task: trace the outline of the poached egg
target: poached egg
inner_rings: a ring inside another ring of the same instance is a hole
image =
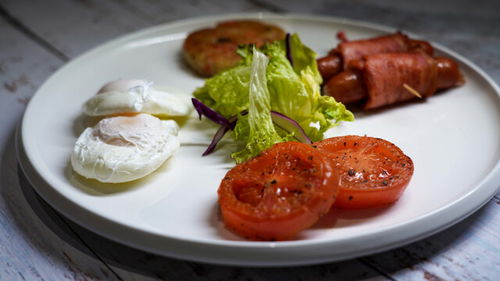
[[[148,113],[157,116],[183,116],[188,115],[192,108],[189,97],[178,90],[169,88],[158,88],[153,87],[153,82],[135,79],[134,80],[124,79],[110,82],[106,84],[99,90],[97,94],[88,100],[85,104],[83,109],[86,114],[90,116],[101,116],[136,113]]]
[[[179,149],[180,144],[177,138],[178,126],[174,120],[163,120],[148,114],[138,114],[131,116],[120,116],[105,118],[93,127],[85,129],[76,142],[71,158],[71,163],[75,172],[86,178],[95,179],[101,182],[110,183],[118,183],[132,181],[143,177],[153,172],[158,168]]]

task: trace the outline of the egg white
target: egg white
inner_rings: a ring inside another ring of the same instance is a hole
[[[192,109],[188,95],[184,94],[177,89],[165,88],[158,88],[153,87],[153,83],[143,80],[117,80],[104,85],[97,94],[87,101],[84,106],[84,112],[90,116],[99,116],[114,115],[132,113],[147,113],[158,116],[184,116],[189,114]]]
[[[179,149],[180,144],[177,138],[178,126],[176,122],[172,120],[163,121],[153,116],[146,114],[140,114],[133,116],[119,116],[102,119],[95,127],[85,129],[76,142],[71,158],[71,163],[75,172],[85,177],[107,183],[118,183],[132,181],[143,177],[153,172]]]

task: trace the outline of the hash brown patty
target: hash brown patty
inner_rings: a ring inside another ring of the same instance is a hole
[[[254,44],[258,47],[266,43],[278,40],[284,39],[286,34],[280,27],[257,21],[251,20],[232,20],[219,23],[213,28],[202,29],[189,34],[184,42],[183,49],[183,56],[189,66],[197,73],[203,76],[211,76],[234,66],[239,62],[241,58],[236,52],[239,44]]]

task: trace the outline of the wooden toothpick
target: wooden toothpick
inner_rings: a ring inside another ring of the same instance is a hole
[[[416,96],[421,99],[422,99],[422,95],[417,91],[408,85],[409,84],[403,83],[403,87],[412,94]]]

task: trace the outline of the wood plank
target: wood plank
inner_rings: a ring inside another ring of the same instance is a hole
[[[81,1],[51,0],[30,2],[14,0],[5,0],[2,4],[10,14],[24,24],[26,28],[39,35],[63,54],[71,58],[97,45],[124,34],[146,27],[174,20],[183,19],[189,17],[202,16],[233,12],[251,12],[262,11],[262,6],[244,1],[228,1],[224,0],[210,1],[129,1],[125,0],[105,1],[91,0]]]
[[[76,249],[89,256],[96,257],[96,262],[100,261],[115,274],[119,280],[145,280],[143,281],[157,280],[157,278],[143,275],[136,267],[129,271],[123,269],[123,265],[118,263],[112,258],[108,258],[117,255],[121,255],[120,251],[115,251],[114,242],[101,237],[73,223],[55,210],[36,193],[22,172],[18,168],[18,177],[20,182],[19,186],[25,198],[40,220],[48,227],[61,239]],[[88,240],[94,238],[103,239],[104,248],[98,248],[97,251],[93,241]],[[135,253],[127,253],[127,255],[144,254],[140,251],[135,251]],[[87,233],[91,233],[92,237],[89,238]],[[68,253],[68,258],[72,258]],[[128,259],[125,255],[123,258]]]
[[[436,1],[432,0],[418,1],[400,1],[396,0],[384,1],[309,1],[306,6],[300,1],[276,0],[260,1],[278,10],[286,12],[327,15],[348,18],[390,26],[401,30],[415,33],[426,39],[439,43],[455,51],[471,60],[486,71],[499,85],[500,83],[500,37],[498,30],[500,19],[498,12],[500,8],[500,2],[483,0],[475,1],[462,0],[458,1],[450,0]]]
[[[500,46],[500,39],[496,31],[499,20],[495,12],[500,4],[487,1],[464,2],[461,6],[450,0],[438,2],[427,0],[427,4],[400,3],[400,1],[374,2],[367,3],[339,1],[313,1],[305,5],[300,1],[272,0],[255,0],[243,2],[218,0],[214,2],[199,1],[130,1],[126,0],[104,1],[89,0],[85,1],[77,1],[51,0],[30,2],[28,7],[27,1],[5,0],[2,4],[10,13],[69,57],[73,57],[94,46],[128,32],[152,25],[183,18],[228,12],[241,12],[268,11],[323,14],[351,18],[383,24],[417,33],[426,38],[445,45],[469,58],[487,71],[496,81],[500,83],[500,53],[496,51]],[[453,7],[461,7],[460,10],[453,10]]]
[[[157,0],[143,1],[115,0],[123,5],[123,7],[147,20],[153,24],[158,24],[181,19],[228,13],[255,12],[265,10],[268,12],[273,11],[260,3],[256,3],[253,1],[231,1],[223,0],[201,1],[167,1]]]
[[[500,272],[500,244],[500,234],[498,225],[500,225],[500,200],[494,197],[489,203],[473,215],[462,222],[429,238],[395,250],[364,258],[366,262],[388,273],[397,280],[479,280],[496,280]]]
[[[0,18],[0,81],[0,118],[2,122],[0,129],[0,226],[0,265],[2,269],[0,276],[0,280],[117,280],[112,272],[101,262],[86,253],[76,249],[57,237],[48,227],[39,220],[22,194],[17,177],[16,160],[14,144],[14,130],[27,102],[37,87],[58,67],[63,63],[60,59],[38,45],[16,30],[2,18]]]
[[[49,214],[48,224],[52,224],[52,228],[61,231],[60,235],[66,239],[75,239],[68,235],[66,227],[81,237],[90,248],[107,263],[125,280],[136,280],[137,275],[133,276],[129,273],[135,272],[144,278],[167,280],[269,280],[306,280],[310,278],[317,281],[334,279],[347,280],[359,279],[368,280],[389,280],[377,271],[356,260],[313,266],[299,266],[291,268],[247,268],[231,266],[222,266],[183,261],[164,257],[144,252],[118,243],[98,235],[66,219],[61,220],[53,220],[54,212],[51,207],[37,196],[31,188],[27,187],[23,190],[27,197],[34,198],[30,205],[40,213]],[[56,218],[62,216],[55,214]]]
[[[134,271],[144,272],[149,278],[175,279],[190,280],[194,278],[202,280],[210,280],[239,275],[242,279],[255,278],[256,270],[222,267],[193,263],[189,263],[152,255],[123,246],[96,235],[62,218],[58,219],[54,213],[50,211],[41,212],[52,218],[47,224],[52,224],[51,229],[58,229],[59,236],[64,237],[69,241],[81,248],[78,244],[72,232],[92,248],[96,255],[112,265],[114,270],[125,280],[132,280],[141,279],[139,275],[135,275]],[[71,40],[71,36],[62,35],[58,32],[51,32],[51,30],[60,30],[59,27],[67,25],[70,16],[66,16],[51,21],[51,24],[45,24],[46,18],[54,16],[55,12],[46,7],[38,7],[44,9],[42,15],[36,15],[30,12],[25,14],[22,6],[15,2],[8,2],[6,6],[14,18],[20,20],[27,30],[31,30],[36,34],[41,34],[44,40],[66,56],[70,57],[79,52],[82,48],[79,43]],[[327,277],[335,276],[368,277],[379,280],[379,273],[362,264],[358,261],[343,262],[342,270],[337,269],[338,265],[330,266],[323,266],[322,274]],[[97,14],[105,8],[95,8],[96,3],[89,1],[94,8],[90,11],[78,11],[81,7],[74,3],[71,8],[66,2],[64,10],[69,10],[69,14],[77,14],[81,17],[86,17],[90,14]],[[129,32],[125,29],[120,29],[113,26],[104,28],[106,30],[93,30],[97,38],[102,34],[115,34]],[[110,17],[115,18],[122,14],[128,15],[131,10],[130,3],[125,3],[124,9],[116,9]],[[179,9],[189,11],[204,11],[204,7],[196,4],[189,3],[190,7],[175,6]],[[276,276],[276,270],[261,270],[258,276],[270,275]],[[149,6],[135,6],[145,11],[155,11],[156,6]],[[164,21],[163,13],[159,12],[152,21]],[[288,274],[291,280],[295,280],[301,275],[296,273]],[[90,19],[80,19],[80,23],[83,27]],[[200,272],[214,272],[206,276]],[[38,200],[32,200],[31,204],[33,207]],[[309,273],[316,272],[310,266]],[[140,19],[141,13],[135,13]],[[279,271],[281,275],[288,271]],[[222,5],[217,5],[219,12]],[[236,5],[234,10],[240,10]],[[216,13],[218,9],[211,9]],[[176,17],[180,17],[176,11]],[[138,20],[140,26],[142,21]],[[57,0],[52,3],[59,3]],[[358,270],[348,270],[354,268]],[[38,9],[37,5],[34,10]],[[127,267],[124,271],[123,267]]]
[[[89,256],[96,256],[110,264],[119,277],[113,276],[125,280],[155,280],[155,278],[181,280],[204,280],[223,279],[228,276],[233,277],[239,276],[243,280],[250,278],[259,278],[259,276],[270,276],[283,275],[285,271],[275,270],[260,270],[232,268],[179,261],[162,257],[156,256],[123,246],[96,235],[68,221],[56,213],[44,203],[33,199],[37,197],[31,188],[26,189],[27,182],[13,189],[22,188],[26,198],[30,199],[29,204],[41,218],[46,218],[44,222],[57,236],[47,240],[63,239],[68,244]],[[362,264],[358,261],[343,262],[342,270],[337,270],[338,264],[332,267],[324,266],[321,272],[325,277],[340,276],[369,277],[374,280],[380,280],[379,273]],[[41,40],[48,40],[47,44],[57,43],[57,36],[52,37],[50,32],[47,37],[39,30],[32,31],[32,27],[51,29],[58,26],[50,25],[38,25],[37,21],[45,21],[45,19],[30,12],[26,17],[34,20],[34,24],[27,24],[21,19],[22,27],[36,34],[43,34]],[[68,45],[54,44],[54,48],[65,56],[72,57],[83,48],[76,42],[62,42]],[[66,249],[63,253],[64,258],[71,261],[75,274],[85,274],[80,263],[81,258],[79,254]],[[38,273],[42,278],[57,279],[55,275],[48,275],[44,272]],[[104,33],[118,33],[127,32],[127,30],[114,30],[103,30]],[[288,274],[290,280],[296,280],[300,274]],[[65,7],[70,13],[81,14],[72,8]],[[44,72],[48,76],[58,65]],[[312,273],[317,271],[312,266],[307,272]],[[65,25],[66,16],[58,24]],[[33,90],[40,84],[41,80],[33,85]],[[19,20],[18,15],[11,13],[15,20]],[[46,252],[57,251],[59,250],[52,248]],[[31,69],[30,67],[24,66],[20,69]],[[36,236],[46,241],[44,236]],[[19,194],[8,195],[4,196],[19,196]],[[23,268],[18,268],[18,272],[22,272]],[[85,248],[88,244],[92,250]],[[349,268],[356,268],[359,270],[349,270]],[[23,276],[31,277],[24,272]],[[59,244],[46,246],[55,247]],[[83,25],[89,20],[83,20]],[[56,261],[53,266],[59,266]],[[43,269],[47,266],[39,265]],[[28,211],[31,207],[25,206]],[[14,173],[14,168],[9,172]],[[65,40],[69,36],[63,36]],[[11,74],[16,72],[9,70]],[[14,156],[10,156],[11,162]],[[7,178],[13,178],[10,174]],[[16,200],[22,200],[21,196]],[[19,230],[22,234],[24,230]]]
[[[350,18],[382,24],[419,34],[423,37],[446,46],[468,58],[488,73],[496,82],[500,83],[500,34],[497,29],[500,22],[497,12],[500,8],[500,3],[489,1],[465,2],[457,3],[453,1],[416,1],[412,2],[390,1],[369,2],[365,1],[322,1],[305,5],[283,0],[268,0],[272,5],[287,12],[318,13]],[[499,231],[500,217],[498,213],[499,192],[489,203],[478,212],[459,224],[429,238],[395,250],[364,258],[362,260],[388,274],[396,280],[495,280],[500,272],[499,251]]]
[[[131,32],[151,25],[150,21],[144,19],[113,1],[97,1],[93,0],[83,1],[50,0],[44,1],[28,1],[7,0],[2,2],[2,5],[9,13],[13,17],[20,21],[28,29],[42,38],[68,57],[72,58],[81,53],[97,45],[123,34]]]
[[[143,1],[137,2],[125,1],[73,1],[51,0],[40,3],[30,3],[30,7],[23,1],[5,1],[1,4],[6,6],[10,12],[31,30],[38,34],[66,56],[73,57],[81,52],[106,40],[139,28],[170,20],[208,13],[218,13],[224,11],[250,11],[265,9],[274,11],[317,12],[372,21],[399,27],[413,31],[444,44],[470,57],[499,81],[500,75],[498,44],[498,37],[493,29],[497,25],[485,26],[492,22],[491,18],[480,19],[478,15],[472,22],[477,23],[477,27],[464,27],[462,15],[448,16],[444,8],[437,9],[432,15],[424,14],[428,8],[408,8],[404,10],[389,5],[368,3],[339,1],[335,3],[318,2],[310,2],[306,5],[291,1],[250,1],[240,5],[221,1],[216,5],[207,7],[205,2],[192,2],[184,1],[173,4],[167,1]],[[98,253],[125,280],[163,279],[198,280],[224,279],[228,280],[265,279],[273,280],[285,275],[290,280],[309,279],[308,276],[316,276],[315,280],[324,280],[341,276],[345,279],[372,278],[381,278],[375,271],[368,269],[357,261],[310,267],[300,267],[289,269],[248,269],[213,266],[167,259],[128,249],[122,249],[118,246],[94,239],[90,234],[81,235],[87,243],[95,243],[90,247],[103,251]],[[437,276],[442,278],[444,272],[432,266],[435,259],[438,265],[447,263],[440,260],[441,256],[439,250],[428,253],[413,245],[399,249],[422,258],[417,265],[424,265],[416,270],[410,270],[416,264],[396,265],[392,263],[386,264],[383,254],[361,259],[375,268],[391,273],[394,278],[406,279]],[[460,258],[464,254],[455,249],[461,244],[455,240],[444,246],[432,236],[429,242],[439,249],[454,249],[455,260]],[[491,222],[478,229],[476,235],[481,237],[492,230]],[[472,33],[476,28],[484,28],[490,35],[481,33],[462,35],[460,28]],[[468,246],[472,251],[469,255],[478,254],[482,251],[475,246]],[[471,269],[467,268],[452,276],[462,276]],[[458,269],[456,263],[447,264],[449,270]],[[358,275],[345,274],[344,267]],[[465,242],[477,245],[473,240],[464,238]],[[469,38],[485,43],[479,46]],[[437,21],[438,28],[427,23]],[[450,240],[445,232],[442,241]],[[71,226],[65,231],[70,233],[75,226]],[[19,85],[23,85],[25,80],[20,78]],[[7,105],[12,102],[5,103],[2,96],[2,104]],[[75,230],[80,234],[85,230]],[[62,10],[66,11],[64,15],[60,15]],[[425,276],[425,272],[432,274]],[[22,69],[31,69],[26,66]]]
[[[2,101],[0,104],[0,114],[2,122],[0,138],[1,145],[6,142],[10,132],[14,129],[27,103],[40,84],[56,69],[64,63],[26,38],[0,17],[0,58],[0,97]]]

